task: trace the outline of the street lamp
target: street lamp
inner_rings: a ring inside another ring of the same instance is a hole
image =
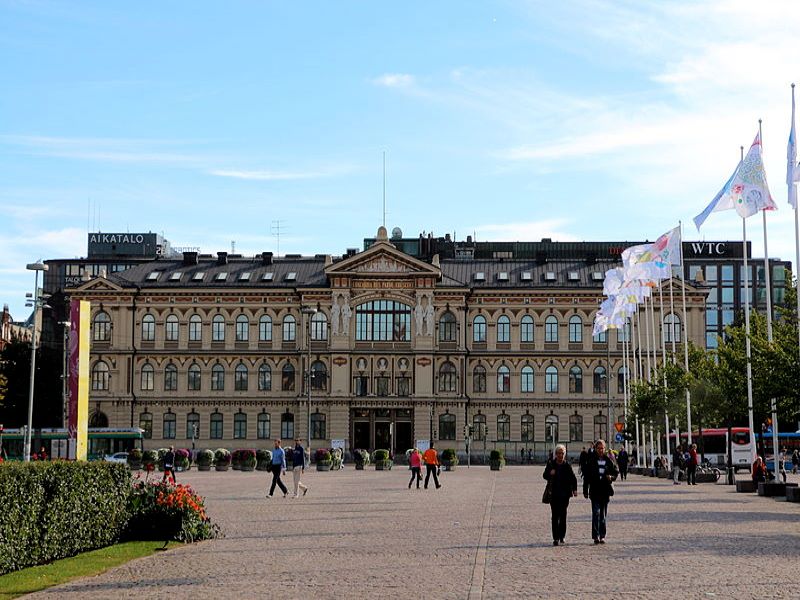
[[[311,332],[312,318],[318,311],[315,307],[303,306],[300,312],[306,316],[307,342],[306,388],[307,394],[307,452],[310,452],[311,446],[311,359]]]
[[[34,394],[36,352],[37,344],[37,313],[41,303],[38,288],[39,271],[48,271],[48,266],[40,261],[35,263],[27,264],[25,269],[35,271],[35,283],[34,292],[32,297],[33,315],[33,329],[31,345],[31,361],[30,372],[29,395],[28,416],[27,427],[24,444],[24,462],[30,462],[32,438],[32,425]]]

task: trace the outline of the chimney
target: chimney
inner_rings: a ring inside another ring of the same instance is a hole
[[[263,265],[267,266],[272,264],[273,262],[273,253],[271,252],[262,252],[261,256],[261,260],[262,264]]]
[[[217,264],[220,265],[226,265],[228,262],[228,253],[226,252],[217,252]]]
[[[183,251],[183,256],[182,265],[186,266],[198,265],[198,252],[191,252]]]
[[[331,255],[325,255],[324,266],[326,267],[332,265],[333,262],[332,259]]]

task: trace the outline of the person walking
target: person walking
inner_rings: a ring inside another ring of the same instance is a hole
[[[285,474],[286,468],[285,452],[281,446],[281,439],[276,439],[274,443],[274,448],[272,452],[271,468],[272,476],[271,486],[269,492],[266,497],[272,499],[276,485],[280,488],[283,493],[284,499],[288,494],[288,490],[281,479],[281,475]]]
[[[551,526],[554,546],[565,543],[567,511],[570,498],[577,496],[577,480],[571,465],[565,460],[566,447],[560,444],[556,446],[554,460],[547,463],[543,475],[551,489],[550,497],[551,517]]]
[[[606,455],[606,448],[604,440],[598,439],[594,446],[595,452],[591,454],[587,462],[586,471],[583,482],[583,494],[585,498],[590,498],[592,506],[592,537],[595,544],[604,544],[607,530],[606,523],[608,503],[614,492],[612,483],[618,475],[618,468],[611,458]]]
[[[786,463],[786,455],[787,451],[784,446],[781,450],[779,457],[779,472],[782,477],[784,484],[787,480],[787,472],[785,467]]]
[[[683,462],[683,454],[679,445],[677,445],[673,451],[672,455],[673,477],[673,481],[674,485],[679,485],[679,480]]]
[[[303,489],[303,497],[308,493],[308,487],[301,482],[301,478],[304,473],[304,471],[306,464],[306,457],[305,450],[301,444],[301,439],[297,437],[292,453],[293,470],[294,490],[293,498],[297,498],[299,495],[299,490]]]
[[[798,449],[794,449],[792,456],[792,473],[797,475],[800,465],[798,464],[800,461],[800,452]]]
[[[426,475],[424,483],[424,488],[427,489],[431,475],[433,475],[433,477],[436,489],[440,489],[441,485],[438,479],[438,475],[437,471],[439,467],[438,453],[435,449],[435,444],[431,442],[430,446],[423,455],[423,461],[425,462],[426,470]]]
[[[688,454],[689,454],[686,467],[687,471],[687,485],[697,485],[696,480],[696,474],[699,458],[697,451],[697,445],[693,443],[690,447]]]
[[[174,471],[175,459],[174,446],[170,446],[169,449],[164,456],[163,463],[164,471],[162,479],[162,483],[171,479],[171,483],[175,484],[176,482]]]
[[[622,445],[617,456],[617,463],[619,468],[620,474],[620,478],[623,482],[627,479],[627,475],[629,460],[629,456],[627,452]]]
[[[408,484],[408,488],[409,490],[416,479],[416,488],[420,490],[420,483],[422,479],[421,472],[422,457],[417,448],[413,448],[409,456],[409,465],[412,473],[411,478]]]

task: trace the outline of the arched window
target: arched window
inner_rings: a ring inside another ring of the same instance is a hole
[[[534,442],[534,415],[526,414],[521,416],[521,441],[526,442]]]
[[[530,366],[524,366],[521,371],[521,392],[526,393],[530,393],[534,392],[534,369]]]
[[[596,394],[605,394],[607,390],[607,382],[606,371],[604,367],[599,366],[594,369],[593,378],[593,392]]]
[[[108,417],[102,412],[98,410],[95,410],[90,417],[89,422],[89,427],[96,428],[107,428],[109,425]]]
[[[269,413],[263,412],[258,414],[257,421],[257,435],[258,439],[269,439],[271,436],[271,418]]]
[[[551,365],[546,368],[545,373],[545,393],[558,393],[558,372],[556,367]]]
[[[617,388],[618,394],[625,394],[625,381],[627,374],[627,367],[622,366],[618,371],[617,384]]]
[[[198,439],[200,435],[200,415],[193,411],[188,413],[186,419],[186,439]]]
[[[247,414],[242,412],[234,414],[234,439],[247,439]]]
[[[608,336],[607,330],[604,330],[595,335],[593,335],[593,342],[596,343],[607,343],[607,334]]]
[[[447,413],[439,415],[439,440],[456,440],[456,417],[452,414]]]
[[[457,330],[457,324],[455,316],[449,311],[447,311],[441,316],[439,323],[439,338],[440,342],[456,342]]]
[[[155,317],[150,314],[145,314],[142,320],[142,341],[155,341]]]
[[[282,342],[294,342],[296,339],[296,321],[293,315],[287,315],[284,318],[282,328]]]
[[[211,390],[215,391],[219,391],[224,390],[225,382],[225,372],[224,368],[221,364],[217,363],[212,367],[211,380]]]
[[[474,368],[473,373],[473,392],[479,393],[486,392],[486,370],[483,366],[479,365]]]
[[[270,366],[266,364],[263,364],[259,367],[258,384],[259,391],[271,391],[271,370]]]
[[[249,321],[246,315],[239,315],[236,320],[235,341],[238,342],[245,342],[249,341]]]
[[[558,343],[558,321],[556,317],[550,314],[545,321],[545,343]]]
[[[295,387],[295,369],[291,364],[287,362],[282,368],[281,387],[282,391],[294,391]]]
[[[569,442],[579,442],[583,441],[583,417],[577,414],[574,414],[569,417]]]
[[[557,416],[552,414],[545,417],[545,442],[549,444],[556,444],[559,438],[559,433],[558,429],[559,421]]]
[[[281,438],[287,440],[294,439],[294,417],[293,413],[286,412],[281,414]]]
[[[152,413],[144,412],[140,413],[139,420],[139,428],[144,430],[143,437],[146,439],[152,439],[152,427],[153,417]]]
[[[510,441],[510,415],[504,414],[499,414],[497,417],[497,441]]]
[[[110,374],[108,365],[103,361],[99,361],[92,367],[91,378],[92,391],[107,391],[109,388],[109,382]]]
[[[173,314],[167,316],[165,323],[165,341],[171,342],[175,342],[179,341],[179,320],[177,316]]]
[[[326,424],[326,415],[318,412],[311,415],[311,439],[322,440],[327,439]]]
[[[473,439],[476,441],[484,441],[486,434],[486,416],[482,414],[477,414],[473,416]]]
[[[234,389],[237,391],[247,391],[248,387],[248,371],[247,367],[243,363],[239,363],[235,369],[234,378]]]
[[[152,391],[154,388],[154,369],[152,365],[148,363],[142,366],[141,371],[141,391]]]
[[[664,340],[666,343],[670,343],[674,340],[677,344],[681,342],[681,320],[676,314],[667,314],[664,319],[663,329],[664,333]]]
[[[478,314],[473,320],[473,342],[478,343],[486,343],[486,320],[484,316]]]
[[[261,315],[259,322],[259,342],[270,342],[272,339],[272,320],[270,316],[266,315]]]
[[[497,375],[497,392],[504,393],[510,392],[510,372],[509,368],[503,365],[498,368]]]
[[[439,392],[455,392],[457,388],[457,380],[456,367],[449,361],[442,364],[439,371]]]
[[[224,422],[222,413],[218,412],[213,412],[210,417],[210,439],[223,439],[223,426]]]
[[[594,416],[594,440],[602,439],[606,438],[608,423],[607,415],[599,414]]]
[[[327,324],[327,317],[324,312],[319,311],[314,313],[311,319],[311,337],[312,341],[323,341],[327,340],[327,333],[328,329]],[[323,437],[318,439],[324,439]]]
[[[569,343],[581,343],[582,341],[583,323],[581,317],[577,315],[573,315],[569,320]]]
[[[176,391],[178,388],[178,374],[177,367],[173,364],[169,363],[165,368],[164,375],[164,391]]]
[[[200,367],[196,364],[192,364],[188,370],[188,390],[196,391],[201,389],[201,371]]]
[[[327,369],[325,364],[321,361],[315,361],[311,366],[311,389],[317,391],[325,391],[327,388]],[[317,438],[321,440],[325,438]]]
[[[189,324],[189,342],[202,342],[202,320],[200,316],[195,314],[190,317]]]
[[[107,342],[111,341],[111,320],[108,314],[104,311],[100,311],[95,315],[93,323],[93,341],[100,342]]]
[[[399,302],[388,300],[376,300],[361,304],[356,309],[356,341],[410,341],[410,329],[411,307]]]
[[[503,315],[498,318],[497,325],[497,343],[510,343],[510,320],[508,316]]]
[[[582,376],[582,369],[576,365],[571,367],[569,373],[569,393],[583,393]]]
[[[212,342],[225,342],[225,321],[222,315],[217,314],[213,317],[212,322]]]
[[[173,412],[168,412],[163,414],[163,439],[176,439],[176,416]]]
[[[522,319],[520,325],[520,339],[521,343],[534,343],[534,321],[533,317],[529,315],[525,315]]]

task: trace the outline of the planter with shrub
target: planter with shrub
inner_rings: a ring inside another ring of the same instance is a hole
[[[364,470],[364,468],[370,464],[370,455],[368,451],[363,449],[356,449],[353,453],[353,457],[356,470]]]
[[[446,471],[453,471],[458,464],[458,460],[455,449],[447,448],[442,451],[441,456],[441,463]]]
[[[177,472],[188,471],[191,467],[191,452],[187,449],[177,449],[175,452],[175,467]]]
[[[142,468],[142,460],[143,454],[141,450],[137,448],[133,448],[133,449],[129,451],[127,461],[129,467],[133,470],[137,470]]]
[[[505,463],[503,452],[495,449],[490,452],[489,463],[490,461],[490,469],[496,471],[501,470]]]
[[[315,453],[315,457],[316,467],[317,471],[330,471],[332,463],[332,459],[330,451],[328,449],[320,448]]]
[[[157,450],[145,450],[142,456],[142,468],[147,471],[151,471],[155,470],[157,464],[159,459]]]
[[[220,471],[227,471],[230,465],[232,459],[231,454],[227,449],[223,448],[218,448],[214,453],[215,470]]]
[[[272,452],[267,449],[258,449],[256,452],[256,469],[259,471],[269,471],[271,467]]]
[[[382,449],[378,449],[373,452],[373,460],[375,464],[375,470],[392,470],[393,462],[390,458],[390,454],[388,450]]]
[[[210,471],[212,465],[214,460],[214,452],[208,449],[204,449],[199,451],[196,455],[195,460],[199,471]]]
[[[235,449],[231,454],[231,461],[230,465],[233,470],[240,470],[241,466],[241,462],[240,457],[241,450]]]
[[[239,449],[239,462],[241,471],[246,472],[254,471],[257,463],[256,451],[253,449]]]
[[[334,470],[338,470],[342,469],[344,451],[340,448],[331,450],[331,458],[332,462],[331,469]]]

